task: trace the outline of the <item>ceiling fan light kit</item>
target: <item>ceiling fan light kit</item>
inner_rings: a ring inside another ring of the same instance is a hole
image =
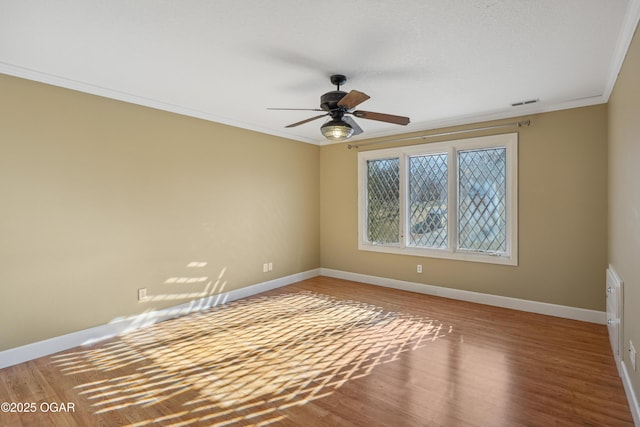
[[[322,117],[330,116],[331,119],[321,126],[321,132],[328,139],[332,141],[343,141],[353,136],[364,132],[351,117],[345,115],[349,114],[361,118],[402,125],[407,125],[410,121],[409,117],[397,116],[388,114],[371,112],[360,110],[354,111],[355,107],[371,97],[362,92],[353,90],[348,93],[340,91],[340,86],[346,83],[346,76],[338,74],[331,76],[330,80],[332,84],[336,85],[336,90],[325,93],[321,96],[320,109],[280,108],[269,108],[275,110],[293,110],[326,111],[326,114],[324,114],[303,120],[286,126],[288,128],[295,127],[304,124]]]
[[[350,138],[354,133],[354,129],[350,125],[345,122],[341,120],[331,119],[321,126],[321,131],[324,136],[328,139],[332,141],[342,141]]]

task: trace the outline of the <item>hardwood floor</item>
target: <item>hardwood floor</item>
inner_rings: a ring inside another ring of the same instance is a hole
[[[612,356],[604,326],[394,290],[335,279],[319,277],[192,315],[163,322],[90,347],[81,347],[0,370],[0,402],[13,402],[13,410],[35,410],[30,413],[0,412],[0,426],[276,426],[633,426],[631,414]]]

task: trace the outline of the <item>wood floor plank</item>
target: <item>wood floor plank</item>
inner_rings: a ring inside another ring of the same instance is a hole
[[[606,326],[499,308],[323,277],[318,277],[196,314],[166,321],[92,346],[81,347],[0,370],[0,402],[35,403],[36,413],[0,412],[1,426],[220,426],[580,426],[634,426],[609,345]],[[73,411],[59,412],[48,410],[51,404],[71,405]]]

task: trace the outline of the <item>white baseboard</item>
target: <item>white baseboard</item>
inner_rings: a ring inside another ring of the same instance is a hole
[[[323,268],[320,268],[320,274],[326,276],[408,291],[460,300],[530,312],[577,320],[600,324],[606,324],[606,313],[604,312],[520,299],[436,286],[413,282],[399,280]]]
[[[635,426],[640,427],[640,405],[637,397],[632,386],[630,377],[625,363],[621,363],[620,366],[621,376],[625,391],[633,418]]]
[[[77,346],[91,344],[117,335],[162,321],[205,309],[214,306],[284,286],[321,275],[403,290],[455,299],[537,313],[601,324],[606,323],[606,313],[597,311],[480,293],[373,276],[323,268],[319,268],[219,294],[164,309],[155,310],[124,318],[115,319],[110,323],[10,349],[0,352],[0,369]]]
[[[11,349],[0,351],[0,369],[82,345],[88,345],[112,337],[125,332],[148,326],[161,321],[199,311],[207,308],[239,299],[315,277],[320,276],[320,268],[284,277],[196,300],[164,309],[155,310],[124,318],[115,319],[110,323],[44,340]]]

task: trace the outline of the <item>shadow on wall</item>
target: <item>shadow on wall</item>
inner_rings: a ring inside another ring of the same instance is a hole
[[[151,295],[147,295],[144,301],[156,301],[179,300],[202,298],[223,292],[227,282],[222,280],[226,271],[226,267],[222,269],[215,282],[207,276],[200,276],[196,274],[187,276],[177,277],[171,277],[165,280],[165,284],[174,285],[182,285],[205,284],[203,290],[198,292],[178,293],[172,293]],[[203,268],[207,266],[207,262],[193,261],[188,264],[186,268]]]
[[[126,408],[132,426],[142,427],[160,422],[166,426],[208,425],[221,426],[243,421],[244,425],[263,426],[285,418],[284,410],[330,395],[348,381],[368,375],[378,365],[399,359],[403,353],[415,350],[450,333],[453,329],[437,321],[407,314],[385,311],[378,307],[355,301],[343,301],[309,291],[241,300],[125,334],[114,341],[94,348],[71,352],[52,357],[53,364],[77,383],[73,392],[85,398],[94,409],[94,417]]]
[[[227,302],[229,294],[224,292],[227,282],[224,278],[227,268],[222,268],[215,281],[206,276],[195,274],[184,276],[170,277],[163,282],[170,285],[200,286],[201,290],[189,292],[174,292],[168,293],[146,294],[146,288],[138,290],[140,302],[145,303],[163,301],[188,301],[181,304],[162,309],[150,308],[139,314],[122,317],[117,317],[111,320],[100,336],[91,338],[81,343],[86,347],[113,337],[122,333],[128,333],[138,329],[148,327],[161,321],[178,317],[201,311]],[[203,268],[207,266],[207,262],[195,261],[187,264],[187,268]],[[144,291],[143,295],[139,291]]]

